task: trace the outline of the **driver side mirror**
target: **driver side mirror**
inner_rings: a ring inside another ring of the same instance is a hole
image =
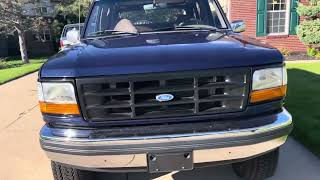
[[[245,31],[246,26],[243,20],[236,20],[238,21],[233,21],[231,24],[232,30],[237,33],[240,33]]]
[[[67,40],[71,45],[76,44],[80,42],[80,36],[79,31],[74,28],[75,29],[71,29],[73,30],[67,32],[66,37]]]

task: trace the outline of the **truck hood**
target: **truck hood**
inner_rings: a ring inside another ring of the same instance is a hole
[[[237,34],[226,35],[221,33],[197,32],[178,32],[171,33],[146,34],[135,36],[125,36],[119,37],[91,39],[84,40],[78,45],[60,52],[48,60],[41,69],[40,73],[40,77],[77,77],[100,76],[159,72],[168,72],[192,70],[201,70],[218,68],[241,67],[250,67],[258,65],[264,65],[284,62],[280,52],[274,48],[251,38]]]

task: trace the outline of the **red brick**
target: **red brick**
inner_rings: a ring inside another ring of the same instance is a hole
[[[252,37],[262,41],[271,45],[277,48],[285,48],[293,52],[305,51],[306,49],[305,44],[304,46],[296,35],[278,36],[256,37],[256,20],[257,10],[256,8],[257,4],[257,0],[229,0],[230,2],[230,19],[231,21],[236,20],[243,20],[246,24],[246,30],[244,34]],[[300,2],[305,3],[307,3],[307,0],[300,0]],[[304,20],[300,17],[300,21]]]

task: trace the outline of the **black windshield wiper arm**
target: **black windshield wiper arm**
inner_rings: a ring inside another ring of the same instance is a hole
[[[177,26],[176,29],[179,30],[204,30],[211,31],[215,31],[215,32],[219,30],[218,28],[212,26],[204,25],[188,25],[184,26]]]
[[[100,31],[94,32],[89,34],[89,37],[103,36],[114,35],[139,35],[139,33],[129,32],[122,31],[110,30],[106,30],[104,31]]]
[[[210,26],[204,25],[187,25],[185,26],[177,26],[165,27],[152,30],[155,31],[162,31],[179,30],[200,30],[217,31],[218,29],[218,28]]]
[[[153,31],[168,31],[177,29],[173,26],[169,26],[167,27],[160,28],[156,29],[153,29]]]

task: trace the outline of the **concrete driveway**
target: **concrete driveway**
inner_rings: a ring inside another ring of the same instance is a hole
[[[0,112],[1,116],[0,121],[0,164],[0,180],[53,180],[50,168],[50,163],[40,148],[38,140],[38,133],[43,123],[38,109],[37,100],[36,84],[37,74],[35,73],[22,78],[0,86]],[[276,176],[269,180],[320,180],[320,160],[293,139],[289,139],[289,141],[281,148],[281,152],[279,168]],[[119,180],[123,179],[138,180],[156,179],[167,180],[171,179],[180,180],[190,180],[194,179],[201,180],[211,180],[215,179],[220,180],[238,180],[230,166],[203,168],[188,172],[182,172],[160,175],[151,177],[149,174],[143,173],[115,174],[99,174],[98,179],[115,179]]]

